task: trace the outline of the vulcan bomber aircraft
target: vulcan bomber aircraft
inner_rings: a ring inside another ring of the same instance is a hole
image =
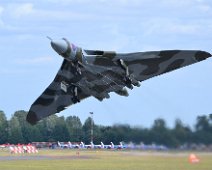
[[[31,106],[27,116],[27,120],[31,125],[35,124],[40,120],[48,116],[59,112],[65,109],[69,106],[78,103],[84,99],[92,96],[101,101],[106,98],[110,98],[110,93],[114,92],[119,95],[124,96],[128,96],[127,89],[131,89],[135,86],[139,87],[141,82],[148,79],[177,69],[191,64],[196,63],[211,57],[210,53],[204,51],[194,50],[175,50],[153,51],[129,53],[117,53],[112,51],[88,50],[83,49],[69,42],[66,38],[55,40],[50,39],[52,48],[63,58],[63,63],[53,81]]]

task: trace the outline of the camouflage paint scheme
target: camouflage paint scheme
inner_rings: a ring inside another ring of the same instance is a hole
[[[199,62],[212,56],[210,53],[204,51],[192,50],[176,50],[154,51],[130,53],[122,54],[108,51],[84,50],[70,43],[64,38],[59,43],[51,40],[51,45],[56,52],[64,58],[62,65],[53,81],[49,86],[32,105],[27,116],[27,121],[32,124],[36,124],[40,120],[48,116],[59,112],[65,109],[69,106],[78,102],[88,97],[92,96],[101,101],[105,98],[110,98],[109,93],[114,92],[123,96],[128,96],[126,88],[132,89],[135,86],[140,86],[139,82],[194,63]]]

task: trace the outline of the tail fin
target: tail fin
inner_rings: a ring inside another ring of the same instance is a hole
[[[123,148],[123,144],[124,143],[120,142],[119,149],[123,149],[124,147]]]
[[[111,147],[113,150],[114,146],[113,142],[111,142],[111,143]]]
[[[70,149],[72,146],[72,144],[69,140],[68,145]]]
[[[85,145],[82,141],[80,144],[82,147],[83,149],[85,146]]]
[[[89,142],[91,143],[91,148],[95,148],[93,147],[95,146],[93,142]]]
[[[101,144],[101,148],[104,148],[104,145],[102,141]]]
[[[59,141],[58,142],[58,146],[61,147],[61,145]]]

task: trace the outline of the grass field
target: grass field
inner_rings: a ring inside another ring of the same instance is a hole
[[[65,170],[212,170],[212,153],[196,153],[200,159],[199,163],[192,164],[188,162],[189,152],[174,152],[152,152],[130,151],[121,151],[87,150],[40,150],[38,154],[27,154],[17,155],[11,154],[7,151],[2,150],[0,153],[0,170]]]

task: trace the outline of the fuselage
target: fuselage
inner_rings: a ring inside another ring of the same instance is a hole
[[[112,91],[116,91],[120,95],[128,96],[128,93],[123,89],[125,86],[124,81],[123,83],[125,71],[119,67],[117,67],[117,63],[112,60],[116,55],[116,53],[111,51],[106,52],[100,51],[92,51],[92,53],[87,50],[83,50],[79,47],[71,43],[64,38],[61,40],[55,41],[51,41],[51,45],[54,50],[66,60],[71,63],[71,64],[75,70],[73,71],[78,77],[74,83],[72,80],[71,84],[74,85],[88,95],[94,96],[96,98],[101,101],[105,98],[110,98],[109,93]],[[108,90],[103,90],[106,88]]]

